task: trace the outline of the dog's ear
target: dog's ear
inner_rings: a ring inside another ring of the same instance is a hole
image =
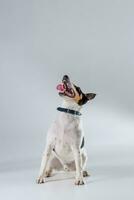
[[[88,93],[84,95],[86,96],[88,100],[91,100],[95,98],[96,94],[94,93]]]

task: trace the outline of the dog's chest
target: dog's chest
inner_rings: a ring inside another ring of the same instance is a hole
[[[72,140],[70,137],[66,136],[67,135],[63,133],[62,137],[60,137],[56,138],[55,143],[55,147],[54,147],[57,154],[65,161],[69,161],[70,159],[70,162],[73,158],[72,154],[72,150],[71,146]]]
[[[71,152],[71,144],[73,143],[74,139],[74,134],[73,136],[74,131],[72,130],[75,130],[71,128],[69,124],[68,126],[66,123],[66,125],[61,127],[60,130],[60,131],[56,137],[55,138],[55,148],[57,151],[57,152],[65,154],[69,154],[67,153]]]
[[[64,156],[67,160],[67,157],[70,161],[72,158],[72,144],[74,144],[81,140],[82,134],[82,132],[80,128],[80,120],[77,118],[72,117],[70,116],[66,116],[62,115],[62,117],[56,122],[57,126],[57,130],[55,134],[55,150],[64,160]]]

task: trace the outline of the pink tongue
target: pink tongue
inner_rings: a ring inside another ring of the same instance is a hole
[[[63,84],[59,84],[59,86],[58,84],[56,88],[58,88],[56,89],[62,92],[64,92],[65,88]]]

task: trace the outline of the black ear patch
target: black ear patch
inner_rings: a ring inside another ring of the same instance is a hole
[[[95,99],[96,94],[92,93],[90,93],[86,94],[82,93],[82,99],[78,101],[79,106],[80,105],[83,105],[87,103],[88,101],[93,99],[94,97]]]
[[[86,104],[88,102],[88,98],[85,96],[86,95],[82,93],[82,97],[78,102],[78,103],[80,106]]]
[[[83,105],[87,103],[88,101],[93,99],[94,97],[95,99],[96,94],[94,93],[90,93],[84,94],[81,89],[81,88],[75,85],[74,85],[77,92],[78,92],[79,96],[81,95],[83,97],[78,101],[78,105],[82,106]]]
[[[87,100],[91,100],[95,98],[96,94],[94,93],[88,93],[84,95],[89,99]]]
[[[78,101],[78,105],[85,105],[83,104],[87,103],[88,99],[82,91],[81,88],[75,85],[74,85],[76,89],[77,93],[78,91],[79,96],[82,95],[82,98]]]

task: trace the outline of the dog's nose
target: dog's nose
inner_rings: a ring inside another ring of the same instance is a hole
[[[64,75],[63,78],[63,80],[67,81],[69,79],[68,75]]]

